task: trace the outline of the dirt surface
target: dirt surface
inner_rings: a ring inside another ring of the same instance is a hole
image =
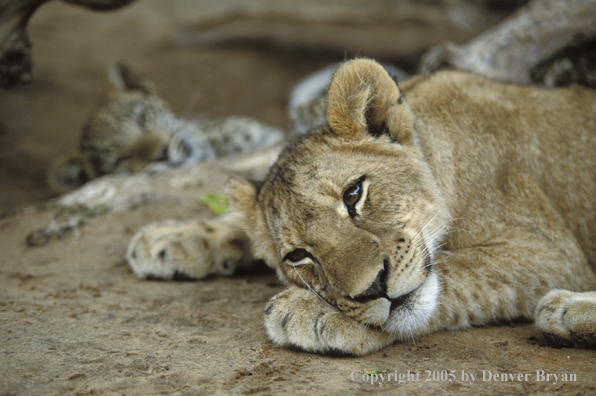
[[[54,215],[51,210],[29,207],[53,196],[45,185],[45,170],[52,158],[75,147],[80,127],[102,94],[101,67],[111,59],[128,59],[153,78],[161,92],[178,114],[220,116],[241,113],[282,128],[286,125],[285,108],[289,90],[303,75],[342,57],[238,48],[215,48],[196,51],[168,46],[166,32],[197,14],[192,1],[169,2],[146,0],[121,11],[101,15],[56,2],[43,6],[33,18],[30,29],[35,61],[34,82],[0,92],[0,208],[0,319],[0,395],[109,395],[292,394],[338,394],[365,393],[425,395],[528,394],[596,395],[595,350],[557,349],[548,346],[530,323],[517,323],[434,334],[418,340],[400,343],[365,357],[329,357],[278,348],[269,341],[264,330],[262,312],[265,302],[282,289],[273,273],[264,268],[243,272],[230,279],[212,278],[198,282],[162,282],[137,280],[123,258],[129,239],[141,226],[152,221],[214,216],[194,199],[143,205],[131,211],[88,219],[85,225],[44,246],[27,247],[26,236],[47,224]],[[191,183],[169,184],[187,198],[219,190],[231,171],[220,171],[228,161],[198,166]],[[418,374],[405,383],[386,378],[373,384],[361,381],[365,370]],[[558,379],[538,377],[539,372],[558,375]]]
[[[263,327],[262,310],[268,299],[283,289],[273,272],[263,267],[245,271],[229,279],[213,278],[196,282],[164,282],[138,280],[123,259],[128,242],[135,231],[147,222],[194,217],[214,217],[192,197],[221,189],[221,185],[234,170],[226,170],[228,160],[198,165],[185,172],[177,171],[160,175],[152,182],[156,190],[169,190],[180,199],[144,205],[123,213],[103,215],[85,220],[86,224],[42,246],[28,247],[25,241],[29,233],[46,225],[54,215],[50,210],[26,210],[0,219],[0,239],[3,253],[0,259],[0,395],[76,395],[99,394],[130,395],[164,394],[183,395],[212,394],[337,394],[375,392],[391,394],[399,391],[414,395],[445,394],[459,395],[492,394],[593,394],[596,390],[594,350],[554,349],[544,343],[541,335],[528,323],[517,323],[434,334],[415,341],[403,342],[365,357],[329,357],[278,348],[269,341]],[[363,383],[364,370],[378,370],[388,374],[415,373],[409,382]],[[536,370],[559,375],[558,380],[540,381]],[[507,376],[508,382],[485,381],[489,374]],[[562,374],[575,381],[561,382]]]

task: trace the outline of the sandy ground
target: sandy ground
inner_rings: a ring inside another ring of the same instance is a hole
[[[125,213],[107,214],[87,220],[85,225],[43,246],[28,247],[25,241],[29,233],[46,225],[53,215],[52,211],[28,209],[0,219],[0,235],[3,251],[0,261],[0,354],[0,395],[76,395],[99,394],[130,395],[166,394],[179,395],[217,394],[336,394],[377,392],[419,395],[439,394],[462,395],[489,394],[552,394],[589,395],[596,391],[593,350],[557,349],[547,346],[532,325],[524,322],[435,334],[415,341],[400,343],[365,357],[329,357],[278,348],[269,341],[263,327],[262,311],[267,300],[283,288],[268,268],[249,269],[229,279],[213,278],[197,282],[166,282],[138,280],[123,258],[130,237],[144,223],[172,218],[214,217],[192,197],[217,190],[231,173],[226,160],[194,167],[191,174],[165,173],[155,179],[156,190],[167,191],[169,185],[179,200],[143,205]],[[361,380],[365,370],[378,370],[388,374],[414,373],[409,382],[366,383]],[[557,380],[538,377],[538,370],[559,376]],[[506,375],[508,382],[488,380],[489,371],[492,377]],[[560,382],[563,373],[572,381]]]
[[[99,394],[119,395],[282,394],[339,394],[366,393],[423,395],[528,394],[596,395],[595,350],[549,348],[530,323],[518,323],[435,334],[415,341],[400,343],[364,358],[330,357],[277,348],[266,338],[261,312],[267,300],[282,289],[274,274],[265,268],[243,272],[230,279],[213,278],[198,282],[161,282],[137,280],[123,258],[130,237],[142,224],[171,218],[210,217],[208,210],[191,198],[207,192],[218,191],[230,172],[220,170],[225,162],[198,166],[196,179],[179,190],[185,201],[147,204],[125,213],[103,215],[86,221],[84,226],[41,247],[28,247],[25,241],[30,232],[46,225],[53,215],[50,210],[28,207],[53,196],[44,184],[45,170],[53,157],[74,148],[83,122],[102,94],[101,70],[109,59],[129,59],[154,79],[160,91],[177,113],[224,115],[241,113],[284,128],[287,95],[292,85],[305,74],[338,59],[332,56],[310,55],[241,48],[190,50],[168,46],[163,32],[172,31],[174,25],[192,19],[197,12],[191,1],[146,0],[122,11],[100,15],[56,2],[42,7],[32,20],[30,29],[36,63],[34,82],[0,93],[0,221],[0,395],[76,395]],[[375,384],[361,382],[365,370],[382,370],[385,374],[418,373],[404,384],[393,380]],[[559,379],[538,377],[538,372],[557,374]],[[196,103],[188,103],[195,92],[199,95]],[[484,381],[490,372],[493,379]]]

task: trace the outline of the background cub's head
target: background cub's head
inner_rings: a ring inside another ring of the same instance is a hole
[[[231,180],[228,186],[232,207],[244,215],[257,256],[266,260],[287,282],[311,289],[345,314],[370,324],[381,325],[407,304],[415,307],[424,285],[431,273],[432,257],[442,233],[442,225],[447,214],[438,188],[418,146],[413,114],[397,86],[379,64],[365,59],[344,63],[335,73],[327,91],[327,113],[328,125],[312,132],[289,146],[280,156],[262,185],[257,185],[238,179]]]
[[[48,175],[48,183],[57,192],[66,192],[78,187],[87,181],[106,174],[123,171],[137,171],[154,161],[182,162],[189,148],[184,147],[184,142],[178,142],[176,147],[172,147],[172,132],[182,121],[176,118],[167,105],[158,95],[153,83],[145,77],[136,73],[129,67],[121,63],[115,63],[107,67],[105,76],[106,94],[105,101],[91,115],[83,130],[77,151],[57,159],[52,165]]]

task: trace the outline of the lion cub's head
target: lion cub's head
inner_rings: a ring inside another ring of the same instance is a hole
[[[378,63],[367,60],[355,60],[343,64],[334,74],[327,91],[327,126],[313,131],[287,148],[272,167],[264,184],[258,185],[236,178],[227,183],[233,208],[244,215],[258,257],[262,257],[289,283],[310,289],[344,314],[369,324],[382,326],[389,331],[407,331],[424,323],[436,306],[438,282],[432,268],[434,255],[444,230],[445,220],[448,214],[433,176],[419,147],[414,116],[396,84]]]
[[[107,66],[105,73],[105,99],[92,113],[82,132],[77,151],[58,158],[53,162],[48,173],[48,183],[55,192],[64,193],[79,187],[86,182],[106,174],[121,172],[137,172],[154,163],[183,163],[192,155],[192,147],[174,133],[189,127],[188,122],[175,117],[167,104],[158,94],[152,81],[125,64],[117,62]]]

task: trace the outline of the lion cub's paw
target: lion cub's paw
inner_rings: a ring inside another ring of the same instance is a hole
[[[544,332],[546,338],[551,342],[557,345],[564,346],[572,346],[576,344],[591,345],[596,345],[596,292],[590,292],[578,293],[561,290],[553,290],[541,299],[535,312],[535,321],[538,328]]]
[[[325,304],[315,294],[308,290],[295,287],[291,287],[274,296],[265,308],[265,326],[268,334],[275,343],[284,347],[296,347],[306,351],[326,353],[338,353],[356,355],[364,355],[383,348],[392,342],[391,335],[346,316],[334,308]]]
[[[252,259],[249,250],[249,242],[245,233],[219,220],[206,220],[182,222],[170,221],[162,223],[153,223],[144,227],[132,238],[127,251],[126,258],[136,275],[142,278],[177,279],[201,279],[213,274],[225,276],[231,275],[237,267]]]

